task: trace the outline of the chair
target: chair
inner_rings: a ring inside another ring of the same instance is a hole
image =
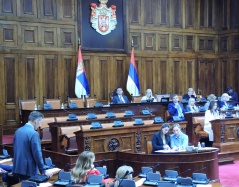
[[[117,89],[113,90],[113,91],[109,93],[110,103],[112,103],[113,99],[113,98],[116,94]]]
[[[52,140],[51,133],[49,130],[49,126],[48,123],[55,122],[55,118],[53,117],[46,117],[48,118],[43,118],[42,121],[40,128],[41,133],[41,137],[42,143],[51,143]]]
[[[61,104],[60,97],[57,98],[59,99],[47,99],[44,97],[43,96],[44,103],[49,104],[51,104],[53,109],[60,109],[61,108]]]
[[[151,154],[153,149],[152,144],[152,140],[151,142],[152,136],[154,134],[149,134],[144,136],[145,151],[146,154]]]
[[[180,102],[182,101],[183,97],[182,95],[178,95],[178,98]]]
[[[165,121],[170,121],[170,120],[172,117],[169,112],[168,109],[165,113]]]
[[[62,127],[60,128],[61,132],[61,134],[60,139],[62,148],[64,149],[67,154],[70,154],[78,152],[78,149],[76,139],[74,132],[78,131],[79,129],[80,131],[80,127],[78,126],[72,126],[70,127]]]
[[[69,108],[69,103],[76,103],[79,109],[80,108],[84,108],[84,100],[81,98],[72,98],[68,97],[68,106]]]
[[[134,103],[141,103],[142,96],[132,96],[132,99]]]
[[[37,103],[36,98],[28,100],[21,100],[19,97],[19,109],[22,110],[35,110],[35,107],[37,107]]]
[[[203,138],[208,138],[209,134],[208,136],[208,133],[203,130],[204,126],[204,121],[205,117],[203,116],[199,116],[197,117],[193,117],[192,119],[193,125],[195,129],[194,131],[196,136],[197,136],[198,140],[205,139]]]
[[[85,101],[85,107],[94,107],[94,106],[96,102],[96,97],[92,98],[86,98]]]

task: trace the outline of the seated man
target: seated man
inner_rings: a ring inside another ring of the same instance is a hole
[[[178,95],[175,94],[173,97],[173,102],[169,103],[168,106],[168,110],[171,116],[177,116],[183,121],[185,119],[184,116],[185,110],[182,104],[182,103],[179,102]],[[173,121],[173,119],[169,120],[172,121]]]
[[[197,102],[197,97],[195,92],[193,88],[188,88],[188,90],[187,94],[185,94],[183,95],[183,99],[187,100],[187,102],[190,98],[194,98]]]
[[[174,124],[173,127],[173,133],[175,133],[170,136],[170,138],[171,148],[175,151],[182,150],[186,149],[186,148],[188,145],[188,136],[186,135],[182,132],[181,133],[181,128],[179,124]]]
[[[123,95],[123,91],[121,87],[118,87],[116,93],[117,95],[114,96],[112,102],[114,104],[130,103],[129,102],[129,101],[127,97],[128,96]]]

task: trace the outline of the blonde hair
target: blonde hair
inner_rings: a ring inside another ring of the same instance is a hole
[[[211,94],[207,96],[207,99],[209,102],[213,100],[216,100],[218,98],[213,94]]]
[[[227,93],[223,93],[221,97],[222,98],[226,98],[226,101],[229,101],[230,98],[228,94]]]
[[[71,170],[73,180],[75,180],[75,182],[84,182],[85,176],[87,172],[91,169],[92,169],[93,163],[95,160],[95,154],[93,152],[87,151],[83,151],[79,156],[76,162],[76,163],[75,167]]]
[[[151,89],[147,89],[146,91],[146,95],[145,93],[146,97],[148,92],[151,93],[150,99],[152,96],[153,98],[153,94]]]
[[[132,174],[129,174],[125,176],[126,172],[129,171],[127,172],[131,173],[133,172],[133,168],[130,166],[125,166],[127,165],[123,166],[122,166],[117,169],[116,174],[116,178],[121,179],[132,179]],[[114,185],[114,187],[118,187],[119,185],[119,181],[116,181]]]

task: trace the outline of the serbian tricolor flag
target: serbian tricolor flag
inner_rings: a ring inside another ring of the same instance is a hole
[[[83,60],[80,46],[79,45],[78,58],[78,66],[76,72],[75,90],[75,93],[78,98],[81,98],[81,96],[86,96],[87,98],[90,93],[88,81],[87,79],[85,70]]]
[[[139,96],[140,94],[140,87],[139,80],[138,76],[137,69],[135,62],[134,55],[134,48],[132,48],[131,57],[130,66],[128,75],[127,84],[127,91],[133,96]]]

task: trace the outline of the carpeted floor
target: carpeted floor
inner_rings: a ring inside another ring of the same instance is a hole
[[[219,166],[219,173],[220,183],[221,183],[223,187],[239,187],[239,161],[234,161],[234,164],[230,164],[222,165]]]
[[[2,142],[3,140],[3,144],[9,144],[13,143],[13,139],[14,135],[3,135]]]

